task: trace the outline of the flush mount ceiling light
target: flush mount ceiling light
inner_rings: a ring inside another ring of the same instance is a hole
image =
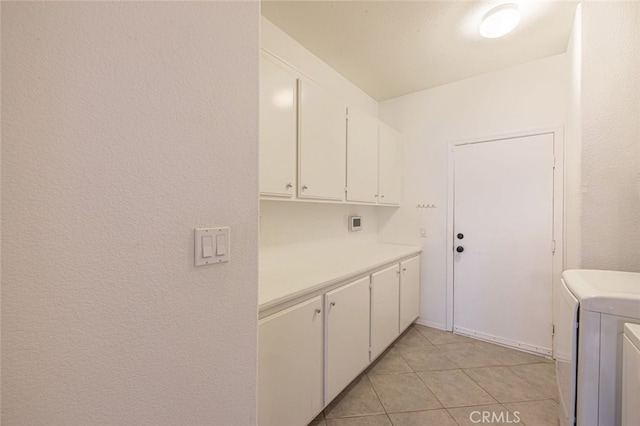
[[[512,31],[519,24],[521,16],[518,7],[514,4],[504,4],[490,10],[483,18],[479,28],[479,31],[482,36],[486,38],[497,38],[505,35]]]

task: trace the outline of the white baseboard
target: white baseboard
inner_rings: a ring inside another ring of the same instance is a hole
[[[544,348],[535,346],[518,341],[497,337],[487,334],[459,327],[454,327],[454,332],[463,335],[481,340],[524,351],[538,355],[542,355],[547,357],[551,357],[552,351],[548,348]]]
[[[420,325],[422,325],[434,328],[441,330],[446,331],[446,325],[442,323],[426,320],[426,319],[422,317],[418,317],[418,319],[414,322]]]

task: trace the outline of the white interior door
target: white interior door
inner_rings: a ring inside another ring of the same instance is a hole
[[[454,331],[541,353],[551,354],[552,340],[553,194],[553,169],[554,165],[553,134],[544,134],[457,146],[454,149],[454,284]]]

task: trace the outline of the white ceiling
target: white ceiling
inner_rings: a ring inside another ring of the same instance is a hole
[[[262,15],[375,99],[380,101],[518,64],[565,52],[567,45],[577,1],[554,0],[441,1],[285,1],[262,0]],[[521,24],[510,34],[500,39],[483,39],[477,29],[481,19],[488,10],[502,3],[517,3],[522,13]]]

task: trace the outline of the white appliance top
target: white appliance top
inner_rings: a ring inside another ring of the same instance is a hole
[[[563,278],[567,286],[579,301],[581,309],[603,313],[634,318],[640,318],[640,273],[596,270],[568,270],[563,273]]]
[[[640,324],[625,323],[624,328],[624,333],[634,345],[638,348],[640,348]]]

